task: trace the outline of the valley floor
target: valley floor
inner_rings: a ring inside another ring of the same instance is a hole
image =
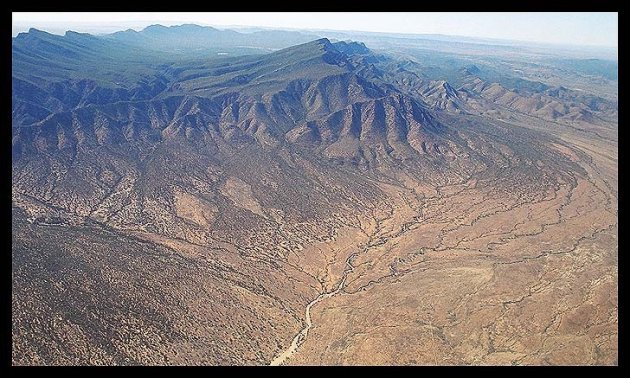
[[[287,250],[281,261],[271,255],[249,254],[227,240],[208,246],[139,230],[120,230],[97,222],[90,226],[71,226],[55,221],[14,222],[13,271],[13,364],[157,364],[394,365],[617,365],[618,311],[617,140],[590,140],[587,134],[558,126],[560,141],[552,147],[582,168],[553,185],[540,183],[540,191],[503,190],[487,175],[435,188],[399,174],[397,184],[373,181],[390,199],[371,209],[371,214],[347,223],[329,235]]]
[[[564,153],[571,154],[588,173],[586,177],[574,176],[574,181],[565,183],[541,199],[503,197],[491,192],[492,184],[475,181],[439,188],[435,193],[420,187],[398,188],[382,186],[399,200],[362,226],[363,241],[353,249],[330,242],[311,246],[312,252],[319,251],[327,262],[323,285],[329,293],[341,284],[341,289],[317,301],[308,310],[308,334],[290,347],[275,363],[317,365],[384,364],[458,365],[465,364],[559,365],[617,364],[617,290],[618,274],[616,148],[585,148],[573,143]],[[579,159],[572,149],[584,151],[590,158]],[[347,258],[352,268],[344,266]]]

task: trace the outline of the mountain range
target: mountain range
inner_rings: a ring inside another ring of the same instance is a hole
[[[12,39],[13,363],[18,364],[261,364],[271,362],[311,320],[304,312],[320,294],[359,292],[414,265],[420,242],[436,231],[435,253],[460,247],[476,238],[447,239],[459,229],[450,227],[521,209],[513,219],[541,222],[525,234],[534,237],[555,225],[551,218],[573,202],[555,205],[568,189],[600,206],[600,211],[586,203],[574,215],[593,214],[595,226],[611,231],[615,184],[608,170],[593,179],[587,149],[580,149],[589,134],[611,144],[616,142],[618,105],[614,98],[510,75],[499,78],[483,61],[463,64],[444,75],[444,68],[428,69],[426,62],[405,58],[352,41],[336,41],[296,32],[266,31],[243,33],[193,25],[166,27],[154,24],[139,32],[129,30],[101,36],[69,32],[60,36],[33,29]],[[458,213],[459,206],[481,198],[499,203],[477,213]],[[492,244],[509,245],[502,230],[479,250],[491,257]],[[599,362],[609,363],[614,353],[602,353]],[[356,250],[372,258],[360,262]],[[498,259],[516,255],[512,248]],[[458,198],[472,189],[480,193]]]

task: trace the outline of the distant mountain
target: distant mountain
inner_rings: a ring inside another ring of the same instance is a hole
[[[535,91],[527,90],[509,89],[500,83],[486,81],[474,75],[467,75],[464,83],[460,89],[465,90],[468,95],[472,93],[479,96],[486,101],[482,104],[476,102],[471,106],[479,110],[486,109],[493,106],[499,105],[522,113],[539,117],[547,120],[572,122],[577,121],[594,122],[596,118],[608,122],[613,121],[617,118],[618,104],[595,96],[585,94],[562,87],[549,87],[543,90]]]
[[[565,69],[589,75],[600,76],[613,80],[618,80],[618,61],[599,59],[550,59],[550,61]]]
[[[157,60],[163,62],[162,54],[140,47],[134,47],[108,39],[94,36],[89,34],[69,31],[62,36],[49,33],[35,29],[30,29],[28,33],[21,33],[12,40],[12,74],[14,78],[26,79],[38,82],[46,82],[70,79],[89,79],[98,81],[102,84],[121,82],[136,84],[144,73],[150,72]]]
[[[241,33],[230,30],[221,30],[207,26],[202,26],[191,24],[166,27],[161,25],[151,25],[139,32],[130,29],[104,36],[104,38],[159,51],[192,55],[222,49],[246,48],[258,53],[270,50],[275,50],[302,43],[315,39],[315,35],[289,31],[258,31],[251,33]]]

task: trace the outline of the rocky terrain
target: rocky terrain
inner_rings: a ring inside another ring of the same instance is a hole
[[[207,42],[214,32],[189,26],[99,37],[70,32],[59,37],[34,29],[13,39],[12,188],[13,365],[151,364],[156,365],[369,364],[455,365],[470,364],[617,364],[617,101],[607,96],[582,92],[557,85],[519,79],[492,81],[484,66],[462,66],[450,74],[425,68],[423,62],[372,50],[360,42],[336,42],[323,38],[268,53],[228,57],[161,53],[154,45],[165,32],[172,44],[178,30],[191,44]]]

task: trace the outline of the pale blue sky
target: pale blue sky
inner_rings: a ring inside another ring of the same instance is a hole
[[[193,23],[220,27],[240,25],[284,28],[346,30],[422,34],[439,34],[577,45],[617,47],[618,39],[618,13],[612,13],[443,13],[439,12],[423,13],[287,13],[256,13],[242,12],[206,13],[31,13],[13,12],[13,35],[33,27],[56,33],[61,33],[66,30],[95,33],[105,33],[130,28],[138,30],[151,24],[175,25],[183,23]]]

